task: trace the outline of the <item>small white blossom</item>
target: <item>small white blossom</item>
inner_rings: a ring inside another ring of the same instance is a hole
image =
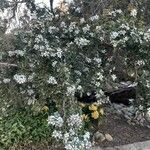
[[[14,77],[14,79],[17,83],[22,84],[26,82],[27,80],[26,76],[24,75],[15,74]]]
[[[67,87],[67,94],[66,92],[67,96],[73,96],[75,93],[76,88],[73,84],[72,86]]]
[[[10,82],[11,80],[9,78],[5,78],[4,80],[3,78],[3,82],[6,84]]]
[[[58,140],[62,139],[63,136],[61,131],[54,130],[52,134],[52,138],[53,137]]]
[[[86,33],[90,30],[90,26],[87,24],[86,26],[82,28],[83,32]]]
[[[68,126],[75,127],[75,128],[78,127],[80,128],[82,124],[81,116],[78,114],[73,115],[75,114],[71,115],[67,120]]]
[[[48,80],[47,81],[49,84],[56,85],[57,83],[56,79],[54,78],[56,77],[50,76]]]
[[[112,39],[116,39],[118,36],[119,35],[118,32],[114,32],[116,31],[112,32],[111,31],[110,38]]]
[[[99,18],[99,16],[97,15],[90,17],[90,20],[93,21],[100,19]]]
[[[134,17],[138,16],[137,15],[137,10],[136,9],[132,9],[130,15]]]
[[[96,31],[98,32],[102,30],[102,27],[100,26],[96,26]]]
[[[60,26],[63,28],[67,26],[66,25],[65,22],[61,22]]]
[[[48,30],[50,34],[51,33],[52,33],[58,30],[59,29],[53,26],[50,26]]]
[[[34,94],[34,91],[32,89],[28,89],[30,90],[27,90],[28,95],[32,96],[30,95]]]
[[[56,53],[59,58],[63,57],[62,56],[62,51],[59,47],[57,50],[57,53]]]
[[[41,56],[44,57],[49,57],[50,53],[47,51],[43,51],[45,52],[41,52]]]
[[[102,61],[101,58],[96,58],[95,56],[94,61],[97,62],[99,64],[101,64]]]
[[[57,63],[57,61],[53,61],[55,62],[52,62],[52,66],[55,67]]]
[[[55,112],[54,114],[48,117],[48,124],[52,125],[56,127],[62,127],[64,122],[62,118],[58,112]]]
[[[82,19],[81,17],[80,22],[82,25],[85,21],[85,19],[83,18]]]
[[[77,88],[77,90],[82,90],[82,86],[80,84]]]
[[[100,72],[98,72],[97,75],[97,80],[101,80],[102,82],[103,78],[103,74]]]
[[[81,46],[85,46],[89,44],[90,42],[90,41],[84,38],[75,38],[75,42],[77,45],[83,47]]]
[[[112,75],[111,76],[111,77],[114,82],[117,78],[118,77],[114,74]]]
[[[79,13],[81,12],[81,8],[79,7],[77,7],[75,11]]]

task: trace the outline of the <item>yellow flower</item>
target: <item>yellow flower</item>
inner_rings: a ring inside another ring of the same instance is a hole
[[[96,102],[94,102],[93,105],[98,106],[100,105]]]
[[[93,104],[89,106],[89,110],[96,111],[98,107],[99,106],[97,106]]]
[[[95,111],[91,113],[92,118],[97,119],[99,118],[99,114],[98,111]]]
[[[46,106],[44,106],[41,110],[45,112],[48,112],[49,108]]]
[[[88,115],[83,114],[81,117],[82,120],[84,120],[88,119]]]
[[[99,111],[100,114],[103,115],[104,115],[104,111],[102,107]]]
[[[86,106],[87,105],[83,103],[79,103],[80,107],[82,108]]]

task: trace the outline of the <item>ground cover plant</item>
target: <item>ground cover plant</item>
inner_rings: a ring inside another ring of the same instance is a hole
[[[105,92],[111,89],[117,89],[120,82],[125,82],[130,81],[132,86],[136,85],[137,90],[136,97],[136,101],[134,101],[133,106],[139,114],[143,114],[143,117],[150,116],[150,72],[149,74],[150,64],[149,58],[150,40],[150,29],[146,22],[143,21],[144,16],[140,9],[130,4],[127,11],[110,7],[101,14],[88,14],[88,17],[82,14],[84,10],[82,6],[76,6],[76,3],[73,3],[64,10],[60,9],[55,9],[51,11],[46,7],[40,7],[33,2],[25,2],[27,11],[20,19],[20,26],[15,27],[9,33],[6,29],[7,23],[4,19],[0,19],[0,50],[1,48],[0,57],[0,84],[1,116],[0,125],[1,139],[0,143],[3,148],[9,148],[10,146],[24,142],[40,141],[44,139],[48,139],[49,144],[55,144],[69,150],[73,149],[78,150],[90,148],[94,143],[92,139],[93,133],[91,128],[96,121],[100,123],[105,113],[103,105],[110,102]],[[79,104],[79,99],[83,98],[85,92],[87,97],[92,95],[94,90],[95,103],[86,103]],[[9,1],[5,1],[3,9],[9,8]],[[77,97],[76,92],[79,94]]]

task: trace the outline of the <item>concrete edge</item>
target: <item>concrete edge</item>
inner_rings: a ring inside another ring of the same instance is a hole
[[[141,142],[137,142],[130,144],[118,146],[104,148],[98,147],[94,147],[89,150],[150,150],[150,140],[146,140],[148,141]]]

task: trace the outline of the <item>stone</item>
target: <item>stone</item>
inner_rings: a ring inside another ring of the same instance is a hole
[[[99,139],[102,143],[105,139],[105,136],[101,133],[98,131],[97,131],[94,136],[96,141],[99,141]]]
[[[113,141],[113,137],[109,134],[105,134],[105,137],[107,141]]]

